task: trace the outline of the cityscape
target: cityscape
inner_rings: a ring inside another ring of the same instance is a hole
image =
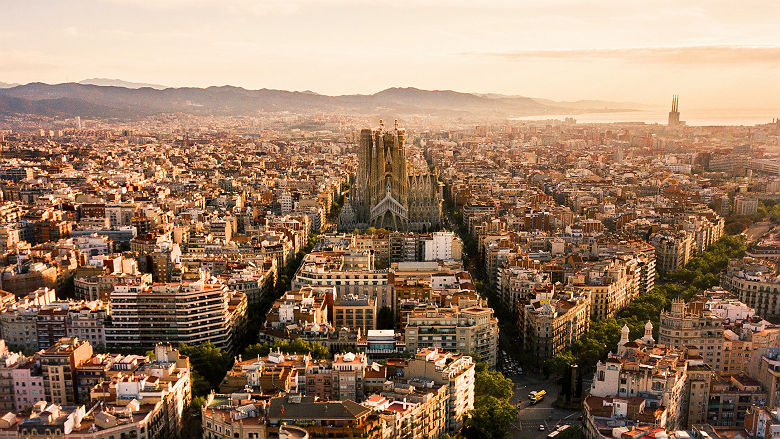
[[[79,0],[78,7],[7,4],[9,24],[0,37],[0,171],[0,439],[132,439],[778,439],[780,426],[780,86],[769,80],[780,64],[780,33],[771,18],[779,6],[753,0],[753,9],[693,2],[659,28],[667,13],[610,1],[590,5],[564,0],[565,12],[554,6],[488,0],[484,5],[432,2],[366,5],[358,1],[162,1],[158,2]],[[678,42],[656,31],[696,16]],[[589,9],[592,5],[636,22],[614,23]],[[394,25],[400,45],[387,50],[387,27]],[[196,64],[180,65],[181,51],[203,55]],[[474,26],[455,36],[450,27],[471,17]],[[581,76],[562,74],[561,65],[581,65]],[[582,46],[551,44],[580,34]],[[379,52],[362,48],[373,39],[382,43]],[[626,38],[620,46],[603,24]],[[541,32],[543,43],[527,37],[526,32]],[[96,16],[104,13],[115,21],[109,26]]]

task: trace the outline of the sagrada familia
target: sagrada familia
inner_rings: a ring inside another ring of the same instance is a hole
[[[440,225],[442,209],[442,188],[436,172],[432,172],[426,167],[413,167],[408,163],[405,142],[405,131],[398,128],[397,119],[392,130],[385,131],[382,120],[377,130],[363,129],[360,134],[358,170],[354,187],[345,203],[339,216],[338,229],[342,231],[372,227],[398,231],[436,231]]]

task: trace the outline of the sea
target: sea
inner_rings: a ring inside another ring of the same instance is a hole
[[[747,110],[721,111],[705,110],[685,112],[681,111],[680,119],[690,126],[751,126],[770,123],[775,119],[780,118],[780,108],[776,110]],[[563,120],[568,117],[572,117],[579,123],[629,123],[666,124],[668,120],[668,113],[656,110],[639,110],[623,112],[605,112],[591,113],[536,115],[510,118],[510,120],[528,121]]]

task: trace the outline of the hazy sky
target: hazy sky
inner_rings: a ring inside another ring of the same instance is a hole
[[[607,99],[667,105],[673,92],[681,95],[680,108],[780,108],[780,2],[773,0],[700,0],[613,0],[591,1],[557,0],[391,0],[95,0],[73,1],[0,0],[0,82],[67,82],[96,76],[177,86],[235,85],[251,88],[307,89],[326,94],[371,93],[392,86],[502,93],[557,99]]]

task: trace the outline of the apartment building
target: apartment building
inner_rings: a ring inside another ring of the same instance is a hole
[[[6,412],[15,410],[15,397],[13,375],[15,370],[28,360],[20,353],[8,352],[4,344],[0,338],[0,411]]]
[[[766,405],[770,407],[776,407],[780,401],[780,348],[770,348],[762,355],[758,365],[757,370],[752,371],[753,376],[760,382],[767,393]]]
[[[305,325],[310,324],[321,325],[329,322],[329,303],[332,303],[335,292],[334,287],[304,287],[299,290],[286,292],[283,296],[275,301],[266,315],[266,326],[276,329],[280,329],[291,324]]]
[[[499,297],[507,308],[515,312],[519,310],[518,304],[524,299],[528,299],[533,298],[533,293],[536,288],[551,283],[549,274],[545,273],[538,267],[526,267],[522,265],[507,264],[499,270],[498,279],[498,285],[497,289]]]
[[[176,344],[199,344],[210,342],[222,349],[232,352],[243,328],[246,317],[247,302],[244,293],[231,291],[221,284],[207,284],[203,279],[193,282],[122,285],[117,285],[111,295],[110,304],[112,315],[112,325],[106,329],[106,344],[110,347],[132,347],[145,346],[152,347],[160,341]]]
[[[271,438],[288,439],[306,439],[312,437],[382,439],[383,425],[381,419],[372,409],[351,401],[319,401],[312,397],[306,397],[299,395],[286,395],[269,398],[246,398],[246,394],[212,394],[208,398],[202,412],[202,424],[205,438],[214,439],[267,439]],[[293,426],[294,424],[306,426],[304,428]]]
[[[79,403],[78,382],[77,367],[90,359],[94,353],[89,342],[75,338],[63,338],[55,344],[40,353],[40,361],[46,394],[46,400],[55,404],[70,406]]]
[[[666,272],[683,268],[694,254],[694,236],[687,232],[681,230],[676,232],[667,232],[656,234],[652,236],[650,242],[654,247],[656,251],[656,266],[659,271]]]
[[[444,308],[429,306],[424,308],[413,310],[407,317],[407,323],[404,330],[407,349],[412,352],[416,352],[421,349],[436,349],[466,354],[473,353],[477,354],[492,367],[496,365],[496,352],[498,344],[498,322],[491,308],[485,307],[470,307],[462,309],[455,306]]]
[[[780,277],[775,263],[749,257],[740,259],[733,259],[729,261],[726,271],[721,273],[720,284],[723,288],[735,294],[741,302],[754,309],[757,314],[765,318],[780,317]]]
[[[358,296],[353,294],[349,294],[336,299],[333,305],[333,326],[336,328],[348,328],[352,331],[360,331],[361,334],[365,334],[370,330],[376,329],[376,319],[377,311],[375,299],[364,296]]]
[[[447,392],[446,425],[449,432],[457,431],[462,427],[464,415],[473,408],[474,400],[474,382],[475,366],[471,357],[460,354],[454,354],[450,352],[443,352],[437,349],[424,348],[418,351],[413,358],[409,360],[404,370],[405,377],[412,379],[430,379],[436,384],[446,386]]]
[[[591,299],[590,309],[592,320],[611,318],[619,310],[626,306],[638,292],[638,280],[634,277],[633,272],[623,260],[615,258],[586,266],[578,278],[573,278],[572,283],[580,295],[589,295]]]
[[[350,293],[368,297],[376,300],[378,308],[386,307],[395,310],[395,294],[390,272],[386,270],[374,270],[373,255],[354,251],[323,251],[306,254],[291,283],[291,288],[295,290],[307,286],[335,286],[337,298]]]
[[[346,353],[342,354],[335,354],[331,366],[331,373],[333,388],[333,398],[342,401],[349,400],[359,402],[363,400],[364,396],[364,385],[363,381],[368,363],[365,354],[359,353]]]
[[[659,344],[682,350],[689,346],[697,348],[706,362],[715,370],[720,372],[723,368],[724,323],[722,318],[710,312],[708,305],[693,300],[688,307],[685,302],[680,299],[673,299],[670,311],[662,311],[659,326]]]
[[[520,313],[521,317],[518,321],[518,330],[521,335],[523,350],[530,353],[540,359],[547,359],[568,348],[588,330],[590,321],[591,309],[591,297],[571,288],[556,294],[552,286],[548,289],[538,288],[535,298],[520,306]]]
[[[745,418],[751,406],[763,406],[767,400],[767,393],[759,382],[747,376],[741,375],[728,375],[720,376],[713,380],[710,387],[709,398],[707,405],[707,423],[713,426],[728,427],[740,427],[745,425]]]
[[[378,413],[384,424],[383,429],[383,438],[395,438],[424,439],[441,437],[447,430],[446,416],[447,406],[447,387],[430,380],[409,380],[405,383],[393,382],[386,383],[380,392],[366,399],[362,404]]]
[[[756,198],[741,196],[736,196],[734,200],[734,215],[751,215],[757,213],[758,203],[758,199]]]
[[[649,408],[666,408],[666,420],[660,427],[668,429],[679,429],[683,424],[688,408],[686,401],[685,386],[687,375],[687,364],[681,352],[665,346],[647,344],[643,346],[635,342],[628,342],[627,334],[621,339],[619,353],[597,363],[594,379],[589,393],[593,397],[630,399],[637,397],[645,400],[645,406]]]

